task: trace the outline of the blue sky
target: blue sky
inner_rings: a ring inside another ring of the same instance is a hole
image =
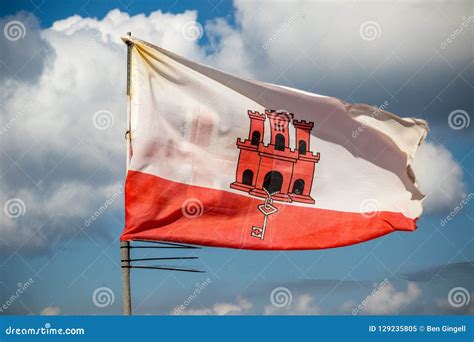
[[[125,125],[125,48],[113,41],[129,30],[152,42],[196,60],[238,74],[340,98],[346,101],[379,105],[388,100],[388,110],[401,116],[415,116],[428,120],[431,131],[418,169],[420,185],[427,191],[426,212],[419,221],[418,230],[412,233],[399,232],[358,245],[328,250],[281,252],[262,252],[213,248],[188,251],[165,250],[133,251],[134,257],[197,255],[200,261],[187,263],[207,270],[203,275],[142,270],[132,271],[133,303],[137,314],[169,314],[192,294],[197,283],[209,281],[209,285],[186,309],[191,313],[213,313],[260,314],[271,311],[270,294],[276,287],[285,287],[291,291],[292,303],[276,313],[348,314],[372,292],[374,284],[389,280],[380,292],[376,303],[381,309],[369,305],[364,313],[417,314],[473,314],[472,302],[457,308],[447,303],[449,290],[459,287],[473,293],[473,205],[469,199],[445,226],[439,223],[473,192],[473,124],[455,130],[449,125],[448,116],[454,111],[463,111],[469,120],[474,110],[472,95],[474,82],[471,50],[473,38],[472,6],[465,2],[403,4],[380,7],[375,4],[298,2],[294,4],[215,1],[190,2],[170,1],[2,1],[0,20],[2,28],[13,20],[19,20],[27,28],[24,39],[11,41],[2,36],[0,44],[2,103],[0,110],[3,128],[8,128],[0,138],[2,203],[11,198],[22,198],[27,210],[19,219],[2,218],[0,264],[0,304],[6,303],[21,284],[33,278],[33,285],[10,304],[1,314],[120,314],[121,298],[118,240],[123,224],[122,196],[89,227],[83,222],[113,194],[119,192],[125,173],[123,134]],[[197,41],[169,39],[184,22],[197,19],[203,28],[203,37]],[[105,131],[94,130],[90,121],[94,112],[105,109],[113,113],[114,127]],[[367,20],[379,24],[380,35],[374,42],[360,39],[358,27]],[[100,287],[108,287],[114,295],[113,303],[104,307],[93,305],[93,292]],[[297,19],[264,52],[261,48],[292,15]],[[170,14],[155,21],[151,15],[157,11]],[[85,26],[64,19],[74,16]]]
[[[31,1],[4,1],[5,5],[2,11],[4,15],[13,15],[20,11],[27,11],[36,15],[40,20],[42,27],[50,27],[54,21],[77,14],[82,16],[102,18],[112,9],[118,9],[125,11],[131,15],[142,14],[148,14],[154,11],[159,10],[172,13],[181,13],[187,10],[197,10],[199,14],[198,19],[203,22],[212,18],[225,16],[232,19],[232,2],[228,1],[200,1],[196,2],[188,1],[178,1],[170,0],[160,1],[158,8],[146,1],[132,1],[128,0],[122,1],[89,1],[75,0],[64,3],[60,3],[55,1]]]

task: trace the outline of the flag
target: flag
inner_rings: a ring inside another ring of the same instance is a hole
[[[424,140],[428,131],[426,121],[412,118],[401,118],[378,107],[360,104],[350,104],[338,99],[295,89],[238,77],[192,61],[133,37],[123,37],[131,49],[130,76],[130,101],[131,157],[125,185],[125,227],[120,240],[158,240],[210,246],[249,249],[320,249],[355,244],[397,231],[413,231],[422,212],[422,194],[418,188],[410,165],[418,147]]]

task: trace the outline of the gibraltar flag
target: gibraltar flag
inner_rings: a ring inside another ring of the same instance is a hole
[[[423,142],[428,130],[424,120],[399,117],[373,106],[346,103],[338,99],[267,83],[237,77],[194,62],[135,38],[123,37],[131,48],[130,81],[130,105],[131,155],[125,188],[126,198],[126,225],[120,240],[159,240],[210,246],[250,249],[320,249],[354,244],[397,231],[412,231],[416,229],[416,220],[421,215],[423,196],[417,186],[410,166],[417,148]]]

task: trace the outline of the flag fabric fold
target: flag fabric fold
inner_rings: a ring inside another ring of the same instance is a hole
[[[416,229],[416,221],[422,212],[422,196],[410,166],[417,148],[424,140],[428,130],[426,122],[412,118],[401,118],[380,108],[361,104],[349,104],[337,99],[286,87],[237,77],[187,59],[138,39],[128,36],[123,38],[131,47],[130,82],[131,155],[125,187],[125,226],[121,240],[160,240],[211,246],[250,249],[321,249],[358,243],[396,231],[411,231]]]

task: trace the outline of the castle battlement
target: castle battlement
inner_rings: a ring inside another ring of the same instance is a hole
[[[308,122],[304,120],[298,121],[300,120],[293,120],[293,125],[296,127],[300,128],[307,129],[311,130],[314,126],[314,123],[312,122]]]
[[[265,119],[265,115],[262,113],[257,112],[259,111],[254,111],[248,110],[248,115],[251,119],[260,120],[264,121]]]
[[[293,119],[294,115],[295,114],[283,111],[278,112],[274,110],[265,110],[265,115],[270,119],[287,121],[289,122]]]

